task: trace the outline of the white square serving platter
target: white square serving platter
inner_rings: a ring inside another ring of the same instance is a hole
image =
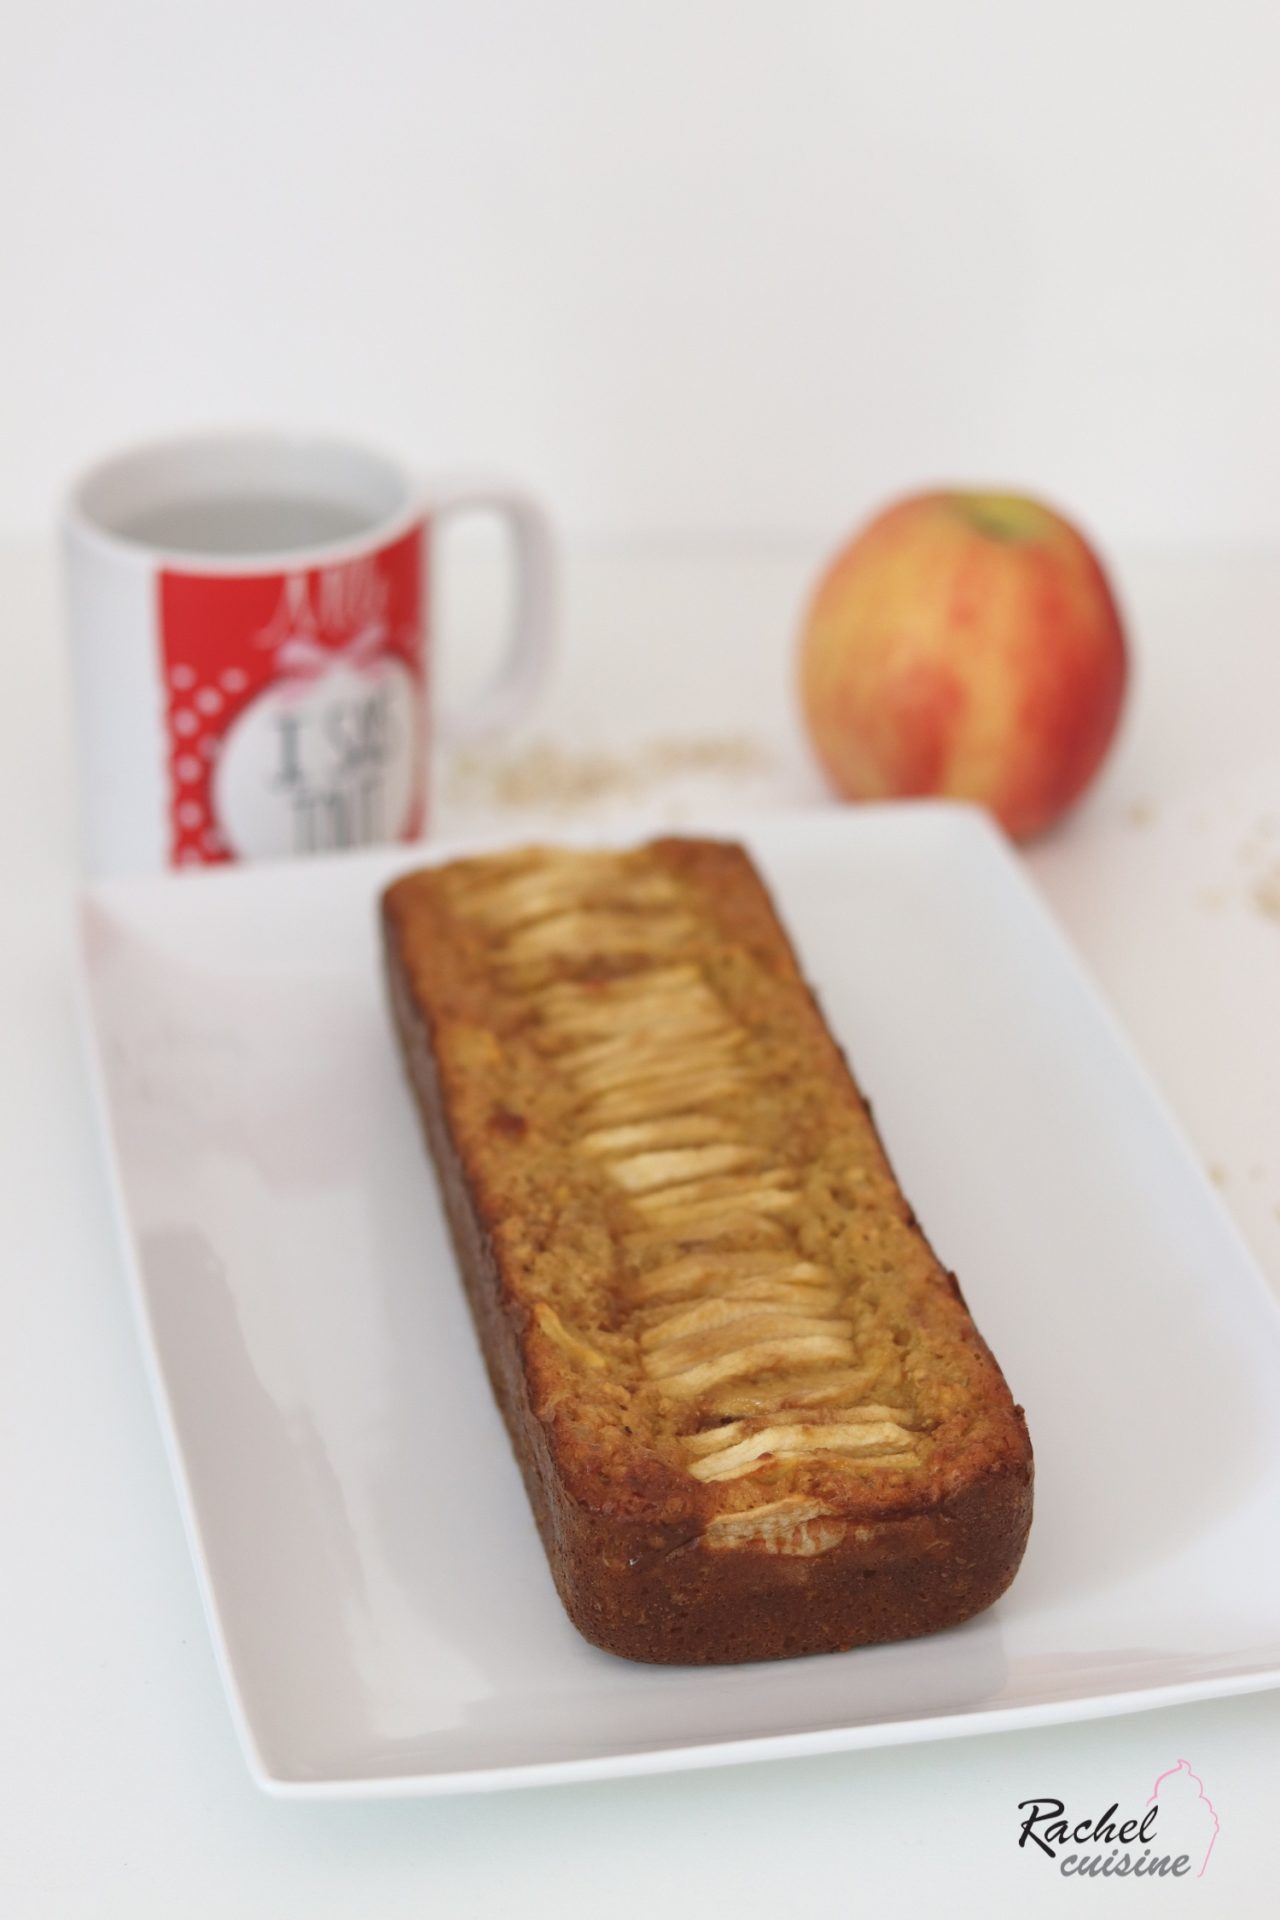
[[[997,1607],[961,1629],[919,1641],[814,1659],[725,1669],[646,1669],[595,1651],[561,1612],[475,1344],[384,1004],[375,907],[393,874],[449,852],[444,846],[92,886],[83,903],[83,955],[90,1030],[135,1304],[215,1641],[248,1765],[263,1788],[296,1796],[427,1794],[572,1780],[996,1730],[1257,1689],[1280,1683],[1280,1314],[1208,1182],[1009,851],[976,812],[921,805],[782,815],[742,828],[876,1114],[903,1185],[1026,1409],[1037,1460],[1036,1514],[1024,1568]]]

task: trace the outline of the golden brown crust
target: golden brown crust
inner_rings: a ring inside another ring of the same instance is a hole
[[[623,855],[529,851],[407,875],[386,892],[383,913],[392,1005],[493,1385],[524,1474],[556,1583],[571,1619],[593,1643],[637,1660],[721,1662],[827,1650],[924,1633],[965,1619],[997,1598],[1018,1568],[1030,1520],[1032,1465],[1025,1424],[958,1291],[931,1251],[894,1179],[867,1108],[801,974],[764,888],[741,848],[672,838]]]

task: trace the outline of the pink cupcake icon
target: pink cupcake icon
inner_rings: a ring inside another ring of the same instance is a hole
[[[1147,1801],[1148,1806],[1159,1802],[1160,1851],[1185,1855],[1190,1859],[1195,1877],[1203,1876],[1219,1834],[1219,1819],[1202,1781],[1184,1758],[1179,1760],[1157,1777]]]

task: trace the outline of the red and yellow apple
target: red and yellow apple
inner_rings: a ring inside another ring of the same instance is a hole
[[[1128,658],[1121,618],[1101,563],[1081,534],[1061,515],[1033,499],[1009,493],[952,490],[921,493],[887,508],[840,551],[821,580],[807,615],[801,644],[800,677],[803,712],[818,756],[838,793],[854,800],[929,795],[967,799],[987,806],[1015,839],[1027,839],[1049,826],[1082,794],[1103,760],[1120,717]]]

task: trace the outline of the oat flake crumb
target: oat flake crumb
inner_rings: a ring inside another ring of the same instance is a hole
[[[1280,924],[1280,863],[1274,863],[1255,883],[1252,896],[1255,908],[1265,917]]]
[[[745,736],[690,736],[651,740],[627,752],[594,751],[576,752],[549,742],[535,742],[517,752],[505,755],[476,751],[460,754],[449,769],[449,796],[452,803],[503,808],[548,808],[570,811],[610,799],[640,799],[672,780],[694,776],[742,778],[769,772],[774,762],[763,745]]]

